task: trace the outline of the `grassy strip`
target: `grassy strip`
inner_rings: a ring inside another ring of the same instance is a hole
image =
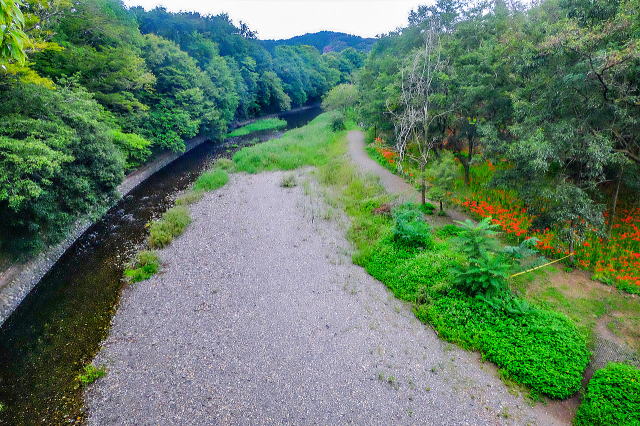
[[[148,243],[151,248],[157,249],[166,247],[172,242],[174,238],[182,234],[191,222],[191,219],[188,208],[184,206],[175,206],[166,211],[159,220],[153,222],[149,229],[149,233]]]
[[[277,118],[269,118],[267,119],[262,119],[239,128],[227,134],[227,138],[244,136],[253,133],[260,131],[272,130],[276,130],[284,128],[287,126],[287,121]]]
[[[640,425],[640,369],[632,366],[618,363],[610,363],[606,367],[595,372],[589,383],[586,395],[576,415],[575,424],[580,426],[629,425]]]
[[[504,376],[527,386],[535,393],[540,393],[555,398],[567,398],[579,389],[583,373],[589,360],[589,355],[584,338],[573,323],[564,315],[537,307],[531,309],[523,314],[513,314],[499,308],[493,308],[478,299],[468,297],[452,288],[451,267],[465,261],[451,238],[455,230],[443,227],[436,232],[432,245],[426,250],[404,246],[392,238],[393,221],[390,217],[373,214],[374,209],[389,201],[389,197],[373,179],[360,177],[346,158],[337,155],[319,169],[319,182],[334,188],[352,223],[349,235],[357,250],[353,257],[354,262],[364,267],[373,276],[387,285],[397,297],[415,303],[418,318],[431,324],[442,337],[469,349],[477,350],[500,367]]]
[[[228,181],[229,177],[226,171],[218,168],[214,168],[214,169],[207,171],[200,176],[195,182],[192,188],[195,192],[202,191],[211,191],[219,188],[225,185]]]
[[[326,113],[320,115],[306,126],[288,131],[281,138],[271,140],[261,144],[244,148],[235,154],[233,158],[237,171],[241,171],[249,173],[256,173],[267,170],[291,170],[306,165],[316,166],[326,163],[328,156],[328,148],[334,134],[330,128],[331,124],[337,113]]]

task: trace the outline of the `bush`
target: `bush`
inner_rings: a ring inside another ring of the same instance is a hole
[[[345,120],[343,115],[341,114],[336,114],[333,118],[331,122],[331,127],[332,131],[337,132],[345,130],[346,128]]]
[[[478,350],[482,352],[485,358],[497,364],[502,370],[505,376],[529,387],[536,392],[560,399],[567,398],[580,389],[582,377],[589,360],[589,354],[585,340],[576,327],[566,316],[550,311],[537,308],[532,308],[520,315],[514,315],[506,310],[490,305],[479,299],[470,297],[452,290],[448,295],[438,298],[431,303],[420,306],[417,310],[417,316],[422,320],[431,324],[442,338],[461,345],[465,348]]]
[[[640,369],[632,366],[618,363],[610,363],[604,368],[596,371],[589,383],[586,394],[576,415],[575,421],[576,425],[588,425],[592,426],[607,425],[640,425]]]
[[[183,233],[186,228],[191,222],[188,209],[182,206],[176,206],[166,211],[160,220],[153,222],[150,227],[149,244],[151,248],[163,248],[170,244],[173,239]]]
[[[291,188],[296,187],[297,183],[295,175],[291,174],[288,174],[283,177],[280,183],[280,186],[284,188]]]
[[[393,212],[394,222],[393,234],[394,240],[403,245],[413,247],[422,247],[426,248],[432,245],[431,227],[425,221],[422,213],[418,207],[413,204],[408,203],[397,207]]]
[[[160,260],[156,252],[144,250],[138,253],[134,260],[124,272],[124,276],[129,282],[134,283],[147,280],[157,273],[160,267]]]
[[[225,185],[228,181],[229,177],[226,171],[218,168],[214,168],[214,169],[203,173],[195,182],[192,188],[195,191],[211,191],[219,188]]]
[[[189,191],[177,198],[175,202],[176,206],[185,206],[190,205],[199,201],[202,199],[204,194],[203,191]]]

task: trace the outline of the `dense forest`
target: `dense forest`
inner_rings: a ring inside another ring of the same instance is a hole
[[[118,0],[92,0],[77,2],[62,0],[28,0],[22,3],[2,1],[0,17],[0,98],[0,216],[0,252],[19,254],[36,251],[64,236],[69,226],[81,215],[98,213],[117,197],[116,188],[127,172],[145,163],[160,151],[184,151],[186,140],[200,134],[218,141],[233,121],[285,110],[319,99],[331,86],[346,82],[353,71],[364,62],[364,54],[352,48],[324,55],[310,46],[280,45],[268,51],[245,24],[235,25],[227,15],[205,16],[195,13],[171,13],[162,8],[146,11],[139,7],[128,9]]]
[[[270,51],[281,45],[302,45],[313,46],[323,53],[334,52],[339,52],[350,47],[360,51],[369,51],[375,43],[376,39],[370,38],[366,38],[338,32],[328,31],[322,31],[314,33],[309,33],[283,40],[263,40],[262,44],[270,50]]]
[[[594,272],[599,279],[612,281],[631,290],[640,284],[640,68],[640,2],[636,0],[548,0],[529,5],[498,0],[474,2],[439,0],[432,6],[422,6],[410,14],[408,26],[381,38],[374,46],[357,78],[359,118],[370,127],[370,140],[375,139],[380,158],[413,179],[431,198],[454,204],[481,217],[490,217],[515,239],[536,238],[539,250],[553,258],[569,256],[574,264]]]

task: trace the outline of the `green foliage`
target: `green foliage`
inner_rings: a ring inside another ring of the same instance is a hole
[[[147,280],[157,273],[160,268],[160,260],[157,254],[153,251],[148,251],[144,250],[137,253],[134,260],[124,272],[124,276],[129,282],[134,283]]]
[[[441,238],[448,238],[455,237],[459,236],[462,232],[465,232],[463,228],[452,224],[444,225],[436,231],[436,235]]]
[[[219,188],[225,185],[228,181],[229,177],[226,171],[218,168],[214,168],[214,169],[206,172],[201,175],[195,182],[192,189],[197,192],[200,191],[211,191]]]
[[[78,215],[92,213],[111,202],[116,196],[115,189],[124,177],[124,160],[112,137],[108,115],[101,106],[94,101],[90,94],[70,81],[66,86],[53,90],[38,85],[18,83],[4,89],[0,112],[2,123],[0,127],[0,214],[4,218],[0,227],[0,239],[9,242],[9,249],[21,253],[37,250],[45,244],[59,240]]]
[[[586,347],[586,342],[573,323],[563,315],[537,308],[529,309],[523,314],[515,315],[505,309],[497,309],[480,299],[467,297],[460,293],[453,292],[433,300],[430,304],[420,306],[417,311],[418,317],[434,326],[440,337],[461,345],[466,348],[480,350],[485,358],[497,364],[507,377],[527,386],[533,390],[551,397],[561,399],[567,398],[580,389],[583,372],[589,362],[589,353]]]
[[[28,43],[28,38],[24,31],[25,23],[24,17],[20,9],[22,2],[18,0],[2,0],[0,3],[0,65],[7,61],[25,62],[26,57],[25,51]]]
[[[403,246],[429,248],[432,244],[431,228],[424,219],[423,214],[418,206],[410,203],[398,206],[393,212],[394,223],[393,232],[393,239]]]
[[[191,190],[182,195],[176,199],[175,204],[177,206],[187,206],[197,202],[201,200],[204,195],[204,191],[195,191]]]
[[[115,144],[126,157],[126,169],[133,169],[140,166],[145,163],[147,159],[151,156],[151,150],[149,149],[151,142],[136,134],[129,134],[118,131],[112,131],[111,135]]]
[[[78,375],[77,379],[82,386],[87,386],[93,383],[100,378],[104,377],[107,372],[106,367],[103,366],[97,367],[91,364],[84,366],[84,372]]]
[[[292,188],[298,185],[294,174],[288,174],[283,177],[280,183],[280,186],[284,188]]]
[[[607,366],[595,372],[588,385],[586,394],[576,414],[575,423],[579,425],[599,426],[610,425],[633,425],[640,424],[640,369],[632,366],[619,363],[609,363]]]
[[[346,126],[344,116],[341,114],[335,114],[333,118],[331,123],[331,127],[332,131],[337,132],[341,131],[346,130]]]
[[[227,135],[227,137],[235,137],[244,136],[258,131],[275,130],[281,129],[287,127],[287,121],[277,118],[269,118],[260,120],[234,130]]]
[[[325,113],[315,119],[305,127],[291,130],[287,132],[280,138],[271,140],[261,144],[244,148],[235,154],[233,158],[236,165],[236,170],[251,173],[256,173],[266,170],[291,170],[306,165],[319,165],[326,162],[328,149],[335,136],[329,128],[335,113]]]
[[[230,159],[224,158],[220,158],[216,160],[214,164],[214,168],[224,170],[228,172],[232,172],[235,171],[235,163]]]
[[[149,236],[148,243],[151,248],[163,248],[169,245],[175,238],[183,233],[191,221],[188,209],[183,206],[176,206],[166,211],[159,220],[152,222],[149,229]]]
[[[358,95],[356,86],[352,84],[342,84],[332,88],[332,89],[327,92],[322,101],[322,108],[327,111],[334,110],[346,111],[347,110],[354,107],[357,103]]]

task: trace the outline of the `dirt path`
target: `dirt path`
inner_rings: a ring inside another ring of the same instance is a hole
[[[108,374],[87,390],[86,396],[89,424],[350,424],[557,424],[541,407],[531,408],[522,398],[511,395],[490,365],[481,363],[477,356],[443,342],[413,316],[410,307],[395,299],[383,286],[350,261],[350,247],[337,220],[328,220],[327,206],[314,195],[306,195],[301,185],[288,190],[279,186],[283,173],[265,173],[257,175],[234,175],[227,186],[207,196],[191,208],[194,223],[161,254],[164,272],[148,281],[131,286],[125,291],[110,335],[94,363],[107,365]],[[299,171],[298,183],[307,178]]]
[[[352,131],[348,133],[349,154],[353,162],[360,167],[363,172],[372,174],[379,177],[381,183],[387,192],[393,194],[398,194],[401,200],[420,203],[420,193],[402,178],[392,173],[380,165],[374,160],[370,158],[365,149],[365,143],[364,134],[360,131]],[[463,221],[470,218],[460,212],[449,209],[444,209],[450,219],[456,221]],[[438,204],[432,201],[426,200],[436,205]]]

